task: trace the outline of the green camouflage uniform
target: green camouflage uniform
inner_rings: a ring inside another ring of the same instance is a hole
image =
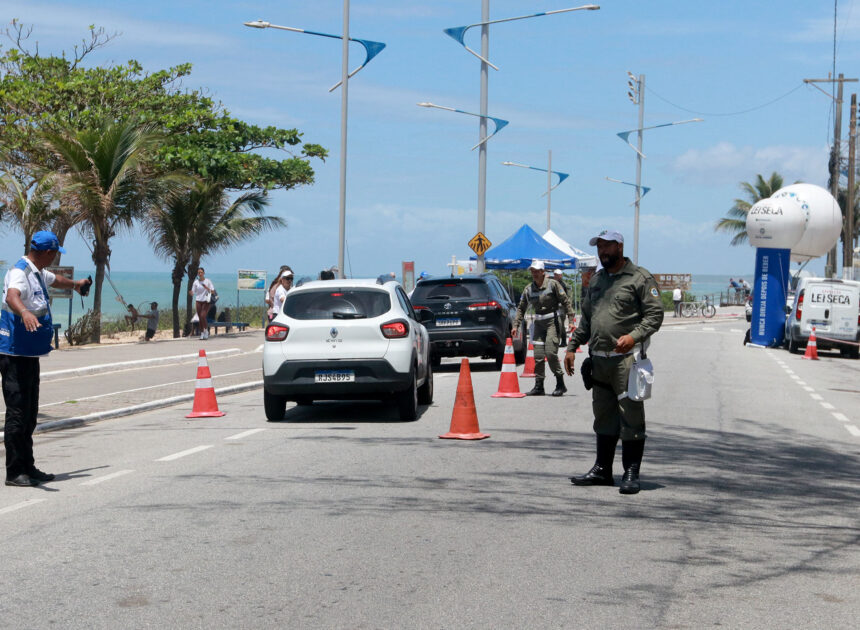
[[[533,281],[524,290],[518,305],[513,330],[517,330],[529,305],[534,309],[535,315],[533,342],[534,346],[535,372],[536,379],[545,379],[544,356],[554,375],[562,377],[563,371],[558,355],[561,324],[559,323],[556,311],[561,308],[565,311],[572,322],[575,316],[569,297],[560,283],[547,276],[539,287]]]
[[[662,302],[656,282],[650,272],[625,258],[625,264],[617,274],[610,275],[604,268],[594,274],[584,297],[581,317],[567,347],[567,352],[575,352],[578,347],[587,343],[592,356],[594,385],[592,393],[595,432],[601,435],[620,436],[623,441],[645,440],[644,402],[631,401],[626,395],[629,372],[634,360],[633,351],[624,355],[615,355],[614,351],[619,337],[629,334],[639,346],[660,328],[664,315]]]

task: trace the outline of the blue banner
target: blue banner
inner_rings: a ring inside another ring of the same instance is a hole
[[[756,258],[750,339],[753,344],[771,347],[778,346],[783,343],[786,315],[785,311],[790,265],[790,249],[756,248]]]

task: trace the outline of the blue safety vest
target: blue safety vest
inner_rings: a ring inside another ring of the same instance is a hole
[[[32,332],[27,331],[20,316],[14,313],[4,299],[0,307],[0,354],[35,357],[42,356],[50,353],[53,334],[53,327],[50,308],[48,304],[48,292],[41,273],[36,273],[41,291],[45,298],[46,307],[32,312],[38,319],[40,326],[36,331]],[[29,282],[33,272],[26,259],[22,259],[13,267],[23,270]]]

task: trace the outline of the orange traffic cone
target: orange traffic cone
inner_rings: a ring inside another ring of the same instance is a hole
[[[461,367],[449,433],[439,436],[439,438],[448,439],[478,440],[488,438],[489,434],[480,433],[474,398],[470,369],[468,359],[464,358],[461,362]]]
[[[534,378],[535,374],[534,370],[536,365],[534,357],[534,344],[529,340],[523,371],[520,377],[523,378]]]
[[[205,351],[201,349],[199,352],[197,378],[192,412],[184,417],[188,418],[209,417],[218,417],[226,415],[218,409],[214,388],[212,384],[211,374],[207,362]]]
[[[518,398],[525,397],[525,393],[520,393],[516,371],[516,365],[511,337],[507,337],[502,367],[499,384],[499,390],[491,397],[497,397]]]
[[[805,352],[802,358],[812,360],[818,360],[817,346],[817,342],[815,334],[815,327],[812,327],[812,331],[810,335],[809,339],[807,343]]]

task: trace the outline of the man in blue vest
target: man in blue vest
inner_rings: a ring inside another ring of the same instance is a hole
[[[37,422],[40,372],[39,357],[50,353],[53,329],[47,286],[75,290],[85,296],[92,280],[72,280],[45,270],[53,261],[57,252],[65,253],[55,234],[49,231],[40,231],[33,234],[29,252],[6,273],[0,310],[0,372],[6,409],[4,435],[6,454],[6,486],[29,487],[54,479],[55,475],[42,472],[35,467],[32,436]]]

